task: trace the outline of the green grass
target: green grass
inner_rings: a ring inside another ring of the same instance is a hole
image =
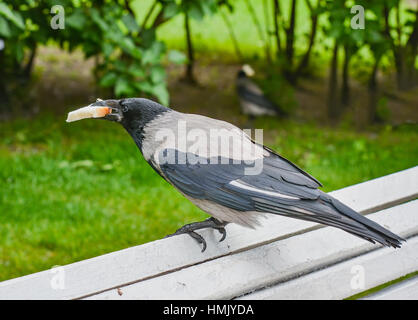
[[[0,124],[0,281],[88,258],[160,238],[172,232],[185,223],[204,219],[207,215],[195,207],[156,174],[143,159],[130,137],[116,124],[98,120],[82,121],[70,125],[64,122],[64,116],[58,117],[43,115],[32,119],[19,119]],[[322,128],[313,125],[264,119],[259,119],[255,127],[265,129],[265,135],[269,137],[269,145],[317,177],[324,185],[327,191],[364,181],[416,165],[418,156],[418,134],[416,130],[393,131],[388,129],[375,133],[354,133],[345,129]]]
[[[345,300],[357,300],[366,297],[391,286],[410,279],[418,275],[418,271],[416,271],[401,277],[380,285],[372,288],[363,292],[357,294],[346,298]]]

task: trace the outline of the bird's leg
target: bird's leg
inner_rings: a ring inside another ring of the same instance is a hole
[[[204,221],[187,224],[180,228],[174,233],[166,236],[166,237],[170,237],[175,235],[184,234],[188,234],[199,243],[203,245],[202,252],[204,252],[207,246],[205,240],[202,236],[194,231],[197,230],[207,228],[212,228],[217,230],[223,235],[219,241],[220,242],[224,240],[226,236],[225,226],[228,222],[222,222],[212,217]]]

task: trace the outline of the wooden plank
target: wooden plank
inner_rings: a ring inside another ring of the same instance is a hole
[[[418,275],[412,278],[390,286],[373,294],[362,299],[364,300],[418,300]],[[418,247],[417,249],[414,253],[418,252]]]
[[[358,211],[364,213],[375,212],[382,209],[393,206],[400,203],[415,199],[418,197],[418,165],[409,169],[375,179],[362,183],[350,186],[330,193],[338,199]]]
[[[335,228],[326,227],[292,237],[235,254],[223,257],[151,279],[119,288],[124,293],[120,296],[116,290],[110,290],[88,298],[91,299],[230,299],[250,292],[254,290],[289,280],[365,253],[379,247]],[[372,214],[369,218],[381,224],[389,226],[392,231],[407,237],[418,234],[418,200],[407,203]],[[394,251],[404,251],[409,249],[388,249]]]
[[[418,236],[408,240],[405,246],[400,250],[393,250],[389,248],[385,248],[371,252],[316,272],[314,272],[293,280],[275,285],[271,287],[238,298],[243,300],[254,299],[291,299],[343,299],[375,287],[418,270]],[[364,286],[361,281],[364,280]]]
[[[55,275],[51,269],[19,278],[6,281],[0,283],[0,298],[19,299],[67,299],[76,298],[143,280],[213,259],[290,237],[318,227],[313,223],[271,215],[263,223],[263,227],[256,230],[245,229],[237,225],[227,225],[228,236],[224,242],[218,243],[219,233],[212,230],[202,230],[201,234],[207,239],[208,247],[204,253],[200,253],[200,247],[187,234],[155,241],[64,266],[62,270],[65,272],[65,285],[63,289],[53,289],[51,283]],[[366,211],[384,204],[393,203],[418,192],[418,166],[403,171],[333,192],[332,195],[360,211]],[[358,194],[355,190],[362,190]]]

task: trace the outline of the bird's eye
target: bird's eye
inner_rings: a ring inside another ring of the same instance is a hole
[[[124,105],[122,105],[122,112],[125,112],[123,113],[128,112],[129,108],[128,106]]]

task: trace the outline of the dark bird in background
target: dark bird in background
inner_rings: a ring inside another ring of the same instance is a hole
[[[255,73],[253,69],[249,65],[245,65],[237,72],[236,84],[236,88],[238,96],[240,101],[241,109],[244,114],[248,115],[252,118],[259,116],[267,115],[274,116],[285,116],[288,114],[277,105],[271,101],[265,96],[263,92],[255,82],[250,79]]]
[[[228,122],[217,120],[200,115],[180,113],[147,99],[139,98],[130,98],[118,100],[100,100],[88,106],[69,113],[67,121],[74,121],[86,118],[101,118],[120,123],[132,137],[145,159],[156,172],[194,204],[212,216],[207,220],[186,225],[173,234],[187,233],[203,245],[203,252],[207,245],[202,236],[194,231],[210,227],[218,230],[222,235],[221,241],[225,238],[226,232],[224,226],[228,223],[236,223],[246,227],[254,228],[259,224],[258,219],[267,214],[273,214],[315,222],[341,229],[373,243],[377,242],[387,246],[400,247],[405,240],[355,211],[331,196],[318,189],[321,185],[319,181],[269,148],[255,142],[241,130]],[[230,133],[229,148],[216,149],[214,153],[206,148],[193,152],[196,140],[189,141],[189,134],[212,137],[211,129]],[[173,139],[161,138],[165,130],[172,133]],[[232,150],[236,145],[246,152],[239,154]],[[260,165],[257,172],[251,172],[257,161]],[[187,128],[184,136],[181,129]],[[253,159],[254,163],[248,162]]]

